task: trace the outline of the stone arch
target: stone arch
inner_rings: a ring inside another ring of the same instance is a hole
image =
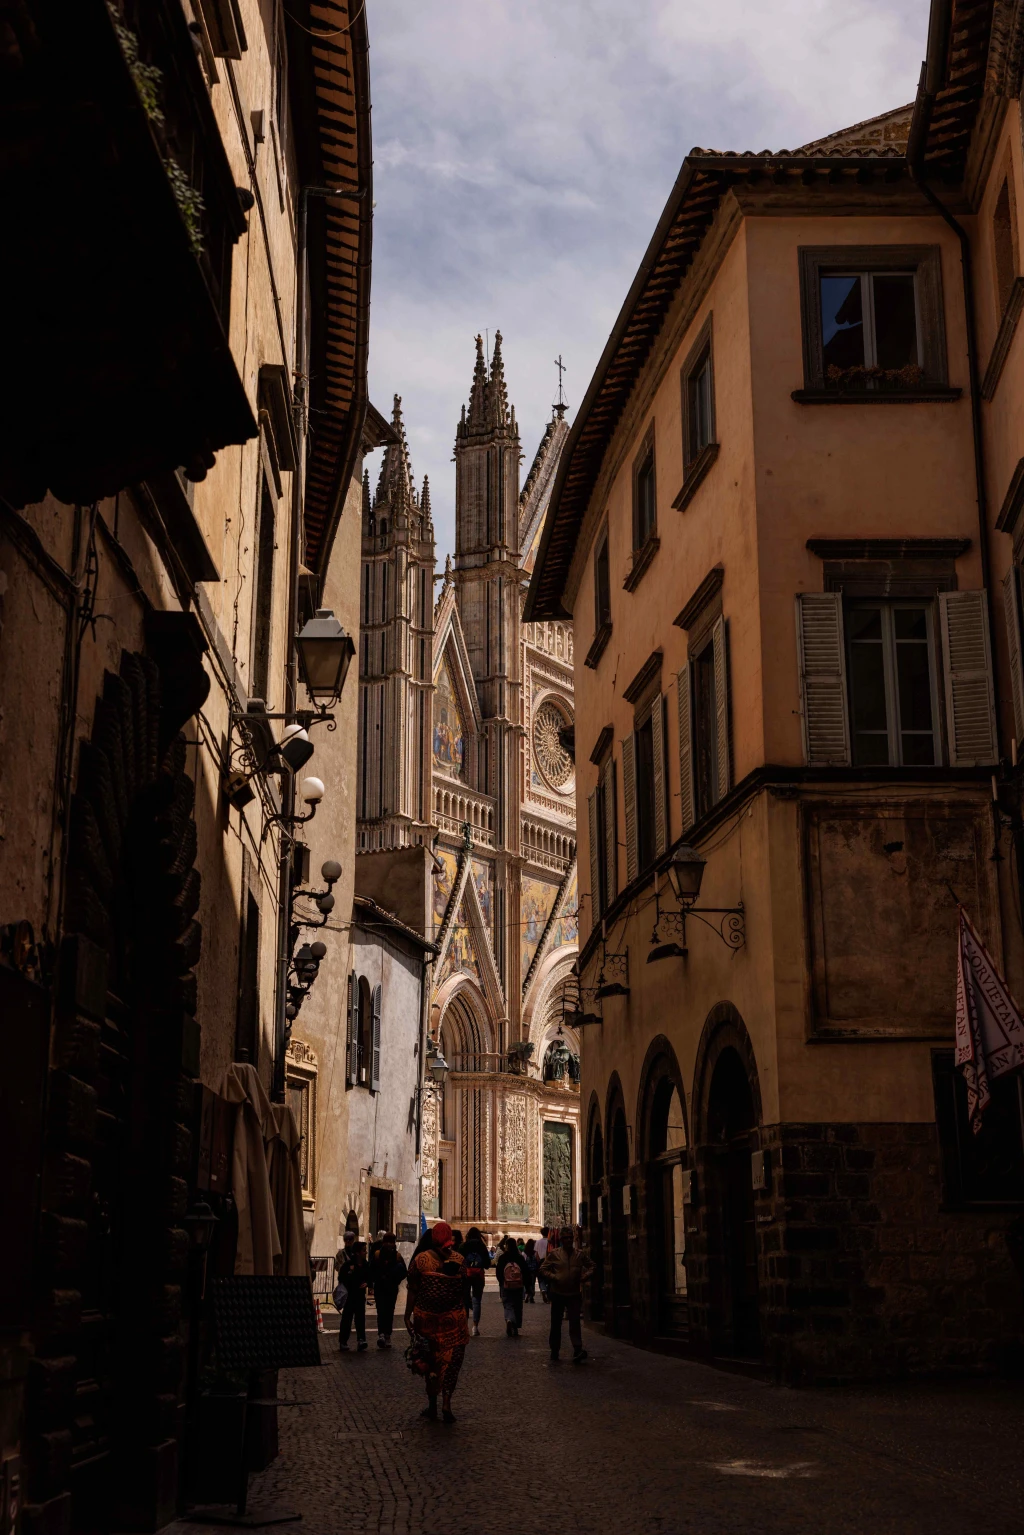
[[[667,1148],[654,1144],[660,1127],[659,1118],[674,1088],[682,1114],[683,1135],[688,1146],[690,1139],[685,1090],[682,1073],[672,1045],[664,1035],[655,1036],[648,1049],[641,1074],[641,1087],[638,1099],[637,1124],[638,1157],[645,1162]]]
[[[715,1005],[708,1014],[696,1054],[692,1103],[693,1141],[701,1144],[708,1139],[707,1109],[711,1085],[719,1059],[726,1050],[733,1049],[739,1058],[748,1081],[756,1125],[762,1124],[762,1106],[758,1072],[754,1050],[745,1023],[734,1005],[726,1001]]]
[[[606,1131],[606,1166],[609,1174],[623,1177],[627,1176],[631,1158],[629,1140],[629,1125],[626,1117],[625,1098],[618,1072],[613,1072],[609,1081],[606,1097],[605,1123]]]
[[[434,1035],[441,1041],[450,1066],[457,1071],[493,1069],[493,1063],[484,1059],[497,1051],[494,1028],[487,1011],[486,1001],[476,982],[462,974],[451,978],[440,990],[434,1004]]]

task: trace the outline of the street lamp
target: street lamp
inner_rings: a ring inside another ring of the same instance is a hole
[[[318,609],[315,616],[308,620],[296,637],[296,645],[302,678],[310,696],[315,702],[327,705],[338,701],[341,695],[350,663],[355,653],[355,644],[331,609]]]
[[[426,1059],[427,1070],[433,1082],[439,1087],[443,1087],[450,1069],[444,1057],[440,1044],[430,1039],[427,1046]]]
[[[699,897],[706,861],[692,846],[684,845],[674,851],[668,866],[669,878],[677,898],[682,906],[692,906]]]

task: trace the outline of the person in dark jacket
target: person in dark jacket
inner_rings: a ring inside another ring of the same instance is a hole
[[[399,1288],[407,1276],[407,1267],[404,1259],[397,1251],[396,1236],[389,1231],[375,1247],[371,1257],[369,1276],[373,1290],[376,1304],[378,1337],[377,1344],[379,1349],[391,1348],[391,1333]]]
[[[525,1285],[523,1256],[514,1237],[507,1236],[502,1245],[502,1249],[495,1266],[503,1308],[507,1334],[511,1338],[518,1338],[523,1318],[523,1302]]]
[[[535,1254],[535,1244],[534,1239],[530,1239],[525,1242],[524,1255],[524,1273],[525,1303],[535,1304],[535,1295],[539,1262]]]
[[[463,1272],[465,1280],[466,1310],[471,1314],[470,1336],[480,1337],[479,1328],[482,1298],[485,1282],[485,1271],[491,1267],[491,1257],[479,1229],[473,1226],[468,1232],[466,1239],[459,1249],[464,1259]]]
[[[354,1322],[358,1351],[365,1351],[367,1347],[365,1323],[366,1299],[369,1271],[365,1243],[357,1241],[354,1232],[346,1231],[343,1238],[344,1246],[336,1255],[335,1266],[338,1281],[344,1285],[347,1291],[347,1297],[342,1310],[339,1343],[340,1350],[347,1351],[349,1338]]]

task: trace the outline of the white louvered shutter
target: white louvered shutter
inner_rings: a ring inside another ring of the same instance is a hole
[[[660,855],[666,851],[669,839],[669,815],[665,744],[665,699],[660,694],[655,700],[652,715],[653,777],[655,837],[656,854]]]
[[[797,630],[804,754],[807,765],[849,765],[851,760],[841,593],[806,593],[797,596]]]
[[[1016,566],[1012,563],[1003,581],[1004,609],[1009,653],[1011,686],[1015,736],[1019,749],[1024,741],[1024,686],[1022,680],[1021,636],[1019,592],[1019,578]]]
[[[382,987],[378,984],[374,989],[372,995],[372,1021],[370,1091],[375,1093],[380,1091],[381,1067],[381,1017]]]
[[[346,1063],[346,1087],[354,1087],[358,1082],[358,987],[356,973],[351,971],[348,978],[347,1006]]]
[[[716,744],[715,763],[716,773],[715,796],[716,802],[725,797],[731,786],[731,746],[728,663],[727,620],[719,616],[712,630],[716,716]]]
[[[599,822],[599,795],[596,789],[588,798],[588,827],[591,887],[591,925],[595,926],[602,909],[600,886],[600,840],[604,834]]]
[[[690,667],[687,662],[676,675],[679,742],[681,821],[681,834],[685,834],[695,820],[694,801]]]
[[[636,753],[635,735],[630,734],[622,743],[625,819],[626,865],[627,884],[633,883],[638,871],[637,825],[636,802],[636,773],[635,769]]]
[[[617,821],[616,776],[614,758],[609,758],[602,776],[605,824],[604,829],[604,910],[610,907],[617,894]]]
[[[984,589],[939,593],[944,666],[949,758],[950,766],[966,766],[993,763],[997,758],[997,741],[987,615],[987,595]]]

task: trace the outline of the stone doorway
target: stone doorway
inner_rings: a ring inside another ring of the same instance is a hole
[[[572,1173],[573,1156],[572,1127],[561,1122],[545,1121],[543,1125],[543,1222],[550,1227],[560,1227],[573,1224]]]

